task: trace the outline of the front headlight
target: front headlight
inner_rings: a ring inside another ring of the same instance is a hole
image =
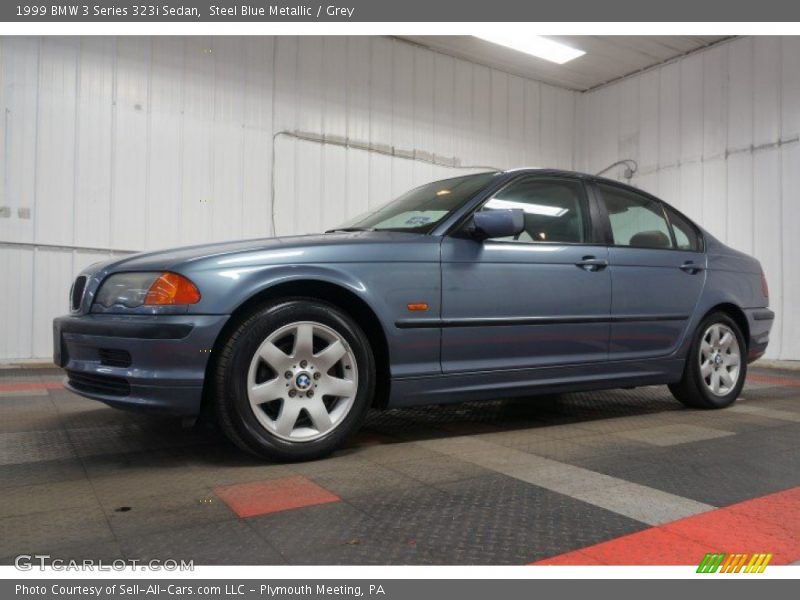
[[[123,306],[127,308],[134,308],[146,305],[158,306],[195,304],[200,301],[201,296],[195,285],[187,278],[173,272],[132,272],[113,274],[102,283],[94,302],[108,308],[115,306]]]

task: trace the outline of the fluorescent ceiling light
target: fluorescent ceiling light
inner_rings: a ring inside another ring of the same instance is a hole
[[[563,64],[585,54],[585,52],[571,47],[556,41],[541,36],[513,33],[506,35],[495,35],[497,34],[474,36],[480,39],[559,64]]]
[[[529,214],[553,217],[561,217],[570,211],[566,208],[545,205],[492,198],[484,206],[490,209],[520,209]]]

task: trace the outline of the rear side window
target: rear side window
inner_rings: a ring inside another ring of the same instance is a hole
[[[603,184],[598,184],[599,189],[609,217],[614,245],[644,248],[665,249],[672,249],[673,245],[669,225],[665,217],[661,204],[643,195],[620,188]]]
[[[586,226],[583,205],[584,191],[582,182],[568,179],[549,179],[538,176],[517,179],[493,195],[482,207],[481,211],[508,209],[521,209],[524,213],[525,230],[515,238],[504,238],[494,241],[512,241],[532,243],[583,243],[586,237]]]
[[[673,209],[665,205],[664,208],[674,233],[677,249],[682,250],[698,252],[702,252],[702,240],[698,231],[695,226]]]

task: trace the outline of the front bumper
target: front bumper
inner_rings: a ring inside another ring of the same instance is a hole
[[[761,357],[765,352],[769,342],[769,334],[774,321],[774,312],[766,308],[754,308],[744,310],[748,322],[749,332],[748,354],[747,361],[749,363],[754,361]]]
[[[199,413],[206,367],[215,340],[227,320],[228,315],[183,315],[133,316],[89,314],[56,318],[53,323],[54,345],[54,363],[67,371],[66,388],[85,397],[99,400],[115,407],[170,415],[191,416]]]

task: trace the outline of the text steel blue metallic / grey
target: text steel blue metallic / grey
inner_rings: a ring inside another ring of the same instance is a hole
[[[555,170],[525,169],[469,175],[427,184],[336,229],[322,234],[220,243],[139,254],[91,266],[78,276],[70,293],[71,313],[54,321],[54,359],[66,372],[68,389],[116,407],[183,416],[211,415],[233,442],[253,454],[280,460],[306,460],[328,454],[361,425],[368,409],[521,396],[616,387],[667,384],[679,401],[692,408],[723,408],[736,400],[744,382],[747,365],[765,352],[774,315],[768,308],[767,284],[758,261],[724,245],[667,204],[635,188],[594,176]]]

